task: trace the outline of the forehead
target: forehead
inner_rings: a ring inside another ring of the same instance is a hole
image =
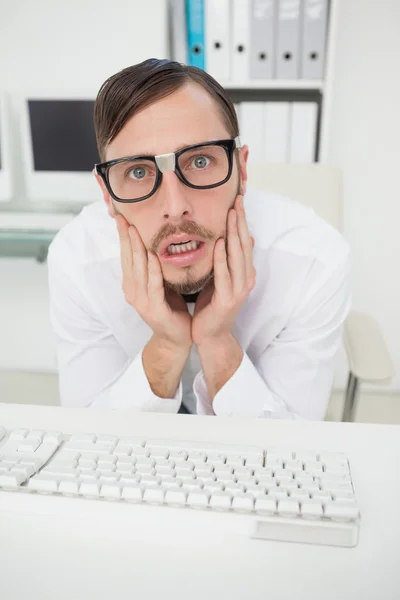
[[[218,105],[211,95],[199,85],[191,83],[186,85],[177,91],[147,107],[129,119],[117,136],[108,146],[106,150],[106,160],[111,160],[119,157],[147,153],[155,155],[167,153],[175,151],[182,147],[211,140],[221,139],[230,137],[229,133],[223,119]]]

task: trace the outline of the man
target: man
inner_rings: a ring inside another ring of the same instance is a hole
[[[49,275],[52,322],[57,340],[61,403],[68,406],[126,408],[149,411],[174,412],[181,410],[211,415],[240,415],[272,418],[323,419],[331,391],[335,356],[340,343],[343,322],[349,311],[349,248],[340,235],[308,208],[277,195],[247,190],[248,146],[241,146],[235,109],[224,89],[204,71],[170,61],[150,59],[111,76],[103,85],[96,100],[94,120],[100,158],[94,172],[105,200],[88,206],[56,236],[49,253]]]

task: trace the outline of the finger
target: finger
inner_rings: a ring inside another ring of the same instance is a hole
[[[120,242],[120,248],[121,264],[122,268],[123,276],[125,282],[132,281],[133,275],[133,251],[130,237],[129,232],[129,225],[122,215],[117,217],[116,218],[117,228],[119,236]]]
[[[228,264],[232,282],[233,293],[237,296],[242,293],[243,290],[246,285],[246,276],[245,261],[238,232],[237,213],[233,208],[229,213],[228,218],[229,223],[228,226]]]
[[[214,284],[215,290],[222,302],[228,304],[231,300],[233,291],[232,288],[232,283],[227,261],[227,255],[225,247],[225,240],[221,238],[217,240],[214,249]]]
[[[135,288],[135,293],[141,294],[144,293],[147,295],[148,278],[148,266],[147,253],[140,235],[135,226],[131,225],[129,228],[129,233],[132,245],[134,261],[133,276]]]
[[[150,300],[159,300],[163,301],[165,296],[164,293],[164,285],[162,271],[160,263],[158,258],[153,252],[148,252],[148,287],[147,285],[148,295]]]
[[[239,236],[244,258],[245,270],[245,276],[247,282],[255,277],[255,272],[252,253],[254,245],[254,238],[250,236],[247,221],[243,204],[243,198],[242,196],[237,199],[235,205],[237,208],[237,214],[238,234]]]

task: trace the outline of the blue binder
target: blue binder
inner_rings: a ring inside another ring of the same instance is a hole
[[[186,0],[186,15],[187,23],[188,45],[188,64],[205,70],[205,58],[204,54],[205,44],[204,19],[204,0]]]

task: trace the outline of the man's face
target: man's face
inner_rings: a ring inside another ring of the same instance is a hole
[[[144,201],[129,204],[113,201],[98,175],[98,180],[101,185],[110,216],[115,217],[118,213],[123,215],[127,221],[136,227],[147,250],[154,251],[159,258],[163,274],[165,287],[182,294],[190,294],[201,290],[213,278],[213,250],[218,237],[226,237],[227,215],[239,191],[244,194],[247,179],[246,166],[248,151],[246,146],[239,151],[239,167],[234,155],[232,177],[224,184],[216,188],[203,190],[192,189],[179,180],[176,174],[170,170],[164,173],[161,185],[153,195]],[[183,147],[214,140],[231,138],[223,123],[214,100],[201,86],[191,83],[165,98],[144,109],[129,120],[114,140],[107,146],[105,161],[123,157],[147,154],[156,155],[174,152]],[[191,235],[200,237],[203,241],[190,264],[181,267],[176,260],[167,260],[162,252],[162,246],[168,236],[184,233],[185,240],[191,239]]]

